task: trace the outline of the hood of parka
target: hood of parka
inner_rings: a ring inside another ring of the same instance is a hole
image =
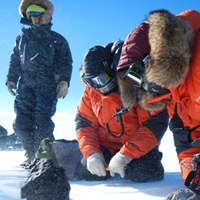
[[[52,17],[54,9],[54,7],[52,3],[48,0],[22,0],[19,6],[19,12],[22,17],[27,18],[26,15],[26,9],[27,9],[29,5],[34,4],[38,5],[42,7],[46,10],[44,14],[42,15],[41,20],[41,24],[46,25],[50,24],[51,22]]]
[[[190,59],[192,52],[193,34],[193,30],[191,26],[185,21],[173,14],[165,10],[152,11],[147,19],[149,26],[149,33],[148,33],[150,48],[150,53],[146,68],[145,74],[145,78],[148,82],[152,82],[156,84],[164,87],[168,89],[175,88],[181,84],[185,79],[189,70]]]
[[[188,73],[192,49],[193,34],[193,30],[189,24],[178,17],[165,10],[160,10],[156,11],[152,11],[147,19],[149,26],[148,39],[149,37],[150,50],[149,57],[147,63],[145,64],[144,81],[157,84],[158,85],[168,89],[178,87],[182,83],[183,83]],[[146,110],[151,111],[156,111],[161,110],[165,107],[166,103],[165,99],[152,103],[145,103],[149,100],[160,95],[156,93],[146,91],[142,88],[134,87],[132,83],[124,79],[124,70],[118,72],[118,83],[120,91],[122,102],[124,107],[130,109],[137,101],[140,106]]]

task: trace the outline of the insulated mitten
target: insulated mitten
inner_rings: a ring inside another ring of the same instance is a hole
[[[113,176],[115,176],[115,173],[121,174],[120,175],[123,179],[125,176],[125,167],[130,163],[132,159],[129,157],[125,155],[120,152],[118,152],[111,160],[109,164],[110,175]]]
[[[62,81],[58,83],[57,88],[57,97],[60,98],[65,98],[66,94],[67,96],[68,90],[68,83],[66,81]]]
[[[90,172],[91,174],[99,176],[106,176],[106,169],[105,171],[106,163],[104,157],[102,153],[94,153],[90,155],[87,160],[87,168]]]

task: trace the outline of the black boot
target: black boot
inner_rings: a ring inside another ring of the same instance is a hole
[[[21,141],[23,145],[23,147],[25,151],[25,155],[27,159],[23,162],[22,166],[24,166],[24,168],[27,164],[28,165],[33,161],[35,157],[35,154],[36,150],[35,152],[34,139],[34,134],[33,132],[29,132],[19,131],[15,134],[17,134]]]

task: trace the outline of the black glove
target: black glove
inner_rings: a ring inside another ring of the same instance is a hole
[[[183,189],[182,189],[178,191],[171,193],[164,199],[166,200],[199,200],[200,198],[200,194],[197,193],[187,188]]]

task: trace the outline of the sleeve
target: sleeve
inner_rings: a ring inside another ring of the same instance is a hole
[[[77,112],[75,120],[76,126],[77,139],[78,139],[80,149],[85,158],[88,158],[92,153],[97,152],[101,152],[101,150],[97,134],[98,130],[98,121],[92,109],[92,105],[90,99],[90,90],[87,86],[86,88],[83,95],[77,108]]]
[[[130,157],[134,159],[135,158],[139,158],[145,155],[154,148],[159,145],[162,138],[167,129],[168,125],[168,115],[166,110],[165,110],[161,112],[155,112],[154,115],[149,115],[151,114],[138,107],[136,111],[136,113],[138,117],[138,129],[133,133],[131,133],[131,137],[130,138],[123,146],[120,151]]]
[[[70,82],[72,73],[72,68],[73,68],[72,64],[73,62],[70,48],[67,40],[64,38],[60,36],[59,42],[60,41],[58,46],[56,50],[56,74],[58,78],[57,78],[58,80],[56,81],[64,81],[68,82],[68,86],[70,86]]]
[[[21,36],[18,36],[16,39],[15,45],[14,46],[13,51],[10,58],[9,67],[7,77],[7,82],[10,81],[16,82],[15,83],[16,85],[21,74],[20,56],[19,53],[19,42],[21,38]]]
[[[127,37],[123,45],[119,61],[117,68],[117,70],[121,70],[128,67],[130,64],[136,61],[137,61],[146,55],[149,51],[150,47],[148,39],[148,33],[149,27],[148,23],[146,23],[144,22],[134,29],[131,32]]]

